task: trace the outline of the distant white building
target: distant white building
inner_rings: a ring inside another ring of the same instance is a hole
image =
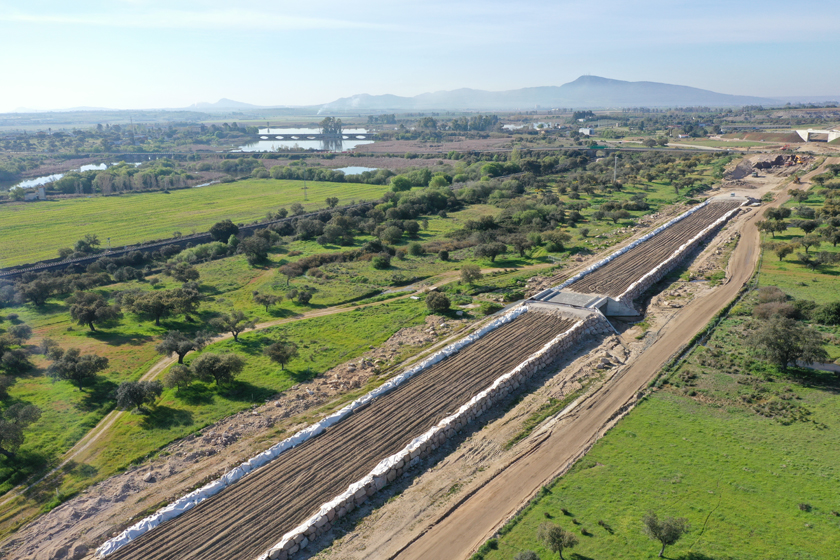
[[[593,136],[595,132],[594,133],[594,129],[590,128],[580,128],[578,132],[583,135],[588,136]]]
[[[45,189],[44,187],[38,187],[36,192],[32,192],[24,194],[24,201],[46,200]]]

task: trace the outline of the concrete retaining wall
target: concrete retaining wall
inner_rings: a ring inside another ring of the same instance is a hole
[[[285,534],[277,544],[257,559],[262,560],[287,560],[320,535],[330,530],[334,522],[353,510],[435,450],[498,401],[517,389],[526,380],[549,365],[560,355],[584,337],[610,334],[614,331],[607,320],[599,313],[592,313],[565,332],[554,338],[512,371],[500,377],[489,387],[476,395],[455,412],[422,435],[414,439],[401,451],[383,460],[365,477],[349,486],[345,492],[321,506],[318,512],[293,530]],[[535,309],[531,312],[556,312]]]
[[[254,470],[268,463],[286,451],[320,434],[327,428],[337,423],[374,399],[391,391],[417,374],[479,339],[486,334],[511,321],[528,310],[527,306],[520,306],[497,318],[470,335],[448,346],[374,390],[352,402],[340,410],[307,428],[284,440],[228,472],[218,479],[186,495],[133,525],[116,537],[109,540],[97,549],[97,556],[105,557],[164,522],[175,518],[216,494]]]
[[[705,228],[690,240],[678,248],[669,258],[658,265],[629,287],[616,300],[631,306],[634,299],[638,297],[672,270],[692,251],[704,240],[718,228],[740,211],[741,207],[737,207],[724,215]]]
[[[696,206],[690,210],[680,215],[621,249],[592,265],[576,275],[557,286],[552,288],[556,290],[560,290],[578,281],[589,274],[602,267],[611,261],[655,236],[675,224],[696,212],[710,203],[712,199],[707,199],[706,201]]]

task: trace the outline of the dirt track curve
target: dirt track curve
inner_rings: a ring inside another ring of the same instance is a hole
[[[680,247],[717,219],[742,204],[742,200],[730,200],[711,203],[678,222],[648,241],[635,247],[569,286],[569,290],[581,293],[607,295],[613,297],[617,297],[623,294],[629,286],[638,280],[655,266],[665,260]]]
[[[130,543],[110,556],[114,560],[146,560],[223,558],[227,560],[251,560],[278,542],[283,535],[316,512],[319,506],[346,490],[350,484],[364,477],[382,459],[400,450],[413,438],[423,433],[501,375],[508,372],[551,339],[571,327],[574,321],[552,313],[529,312],[493,331],[454,355],[440,362],[313,439],[285,453],[261,469],[185,514],[163,525]]]
[[[739,218],[734,227],[741,232],[741,238],[730,259],[724,284],[706,296],[695,299],[657,333],[657,340],[637,359],[631,363],[613,379],[533,442],[521,454],[474,493],[414,534],[394,535],[390,543],[381,547],[382,553],[370,557],[392,560],[426,560],[434,558],[466,559],[545,485],[568,470],[613,424],[633,404],[635,397],[653,378],[670,357],[707,324],[719,310],[734,298],[753,273],[760,255],[760,236],[755,224],[762,217],[763,209]],[[762,208],[777,207],[787,201],[789,195],[781,195],[776,201]],[[820,172],[821,168],[806,175],[803,181]],[[794,188],[806,188],[810,186],[804,183]]]

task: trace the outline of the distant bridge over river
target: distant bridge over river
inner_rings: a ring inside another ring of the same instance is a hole
[[[339,134],[307,133],[287,133],[283,134],[279,133],[260,133],[256,135],[256,140],[271,141],[275,140],[294,141],[321,140],[333,141],[351,140],[374,140],[376,133],[343,133]]]

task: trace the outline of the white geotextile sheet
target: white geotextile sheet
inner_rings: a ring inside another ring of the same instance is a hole
[[[318,512],[294,529],[285,534],[276,545],[258,557],[257,560],[267,560],[272,551],[283,549],[287,542],[304,533],[319,519],[351,497],[360,489],[373,482],[375,477],[384,476],[396,465],[403,460],[407,465],[411,453],[423,444],[431,439],[473,408],[495,389],[518,373],[533,362],[541,357],[560,341],[584,326],[585,321],[581,320],[576,323],[566,331],[558,335],[548,342],[539,350],[509,372],[497,378],[491,386],[477,394],[450,416],[446,417],[423,434],[411,440],[405,448],[379,462],[370,473],[360,480],[351,484],[346,491],[320,507]]]
[[[139,536],[153,529],[163,522],[174,518],[191,509],[206,499],[216,494],[229,485],[234,483],[250,472],[271,461],[284,452],[304,442],[345,418],[355,410],[376,398],[391,391],[415,375],[482,337],[489,332],[511,321],[528,310],[527,306],[521,306],[492,321],[472,334],[433,354],[428,358],[329,416],[273,446],[231,470],[218,479],[186,495],[135,524],[99,547],[96,552],[100,558],[109,555]]]
[[[558,291],[574,283],[632,249],[694,213],[710,203],[712,199],[707,199],[706,201],[689,210],[673,219],[649,233],[598,262],[590,266],[576,275],[559,285],[554,287]]]

